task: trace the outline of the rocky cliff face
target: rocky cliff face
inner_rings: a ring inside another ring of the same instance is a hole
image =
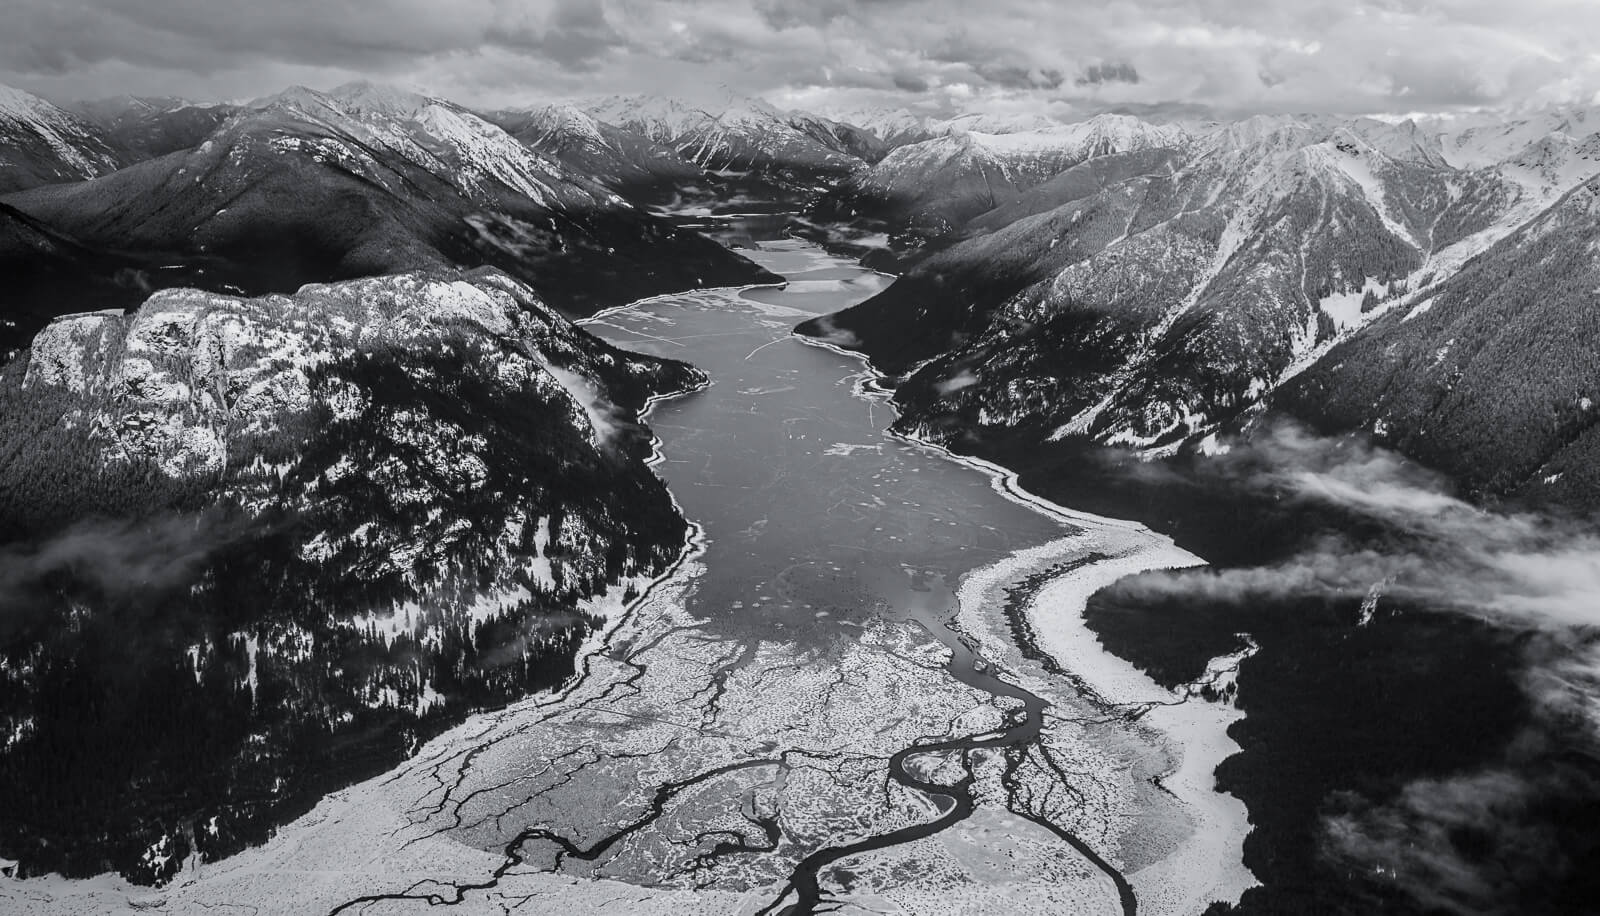
[[[291,297],[242,298],[182,289],[156,293],[135,314],[89,313],[56,319],[0,375],[1,570],[10,606],[0,629],[0,766],[6,784],[32,787],[0,816],[0,853],[32,870],[87,874],[111,868],[140,881],[162,881],[190,854],[226,855],[334,787],[390,765],[423,738],[467,714],[563,681],[585,637],[681,553],[687,525],[646,463],[652,449],[636,415],[649,397],[688,390],[705,380],[691,367],[620,352],[580,330],[503,273],[423,272],[304,288]]]

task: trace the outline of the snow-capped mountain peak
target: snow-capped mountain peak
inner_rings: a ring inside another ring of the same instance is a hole
[[[361,113],[371,113],[400,118],[412,117],[434,104],[449,104],[425,94],[391,85],[362,80],[343,84],[325,94],[349,110]]]
[[[1476,168],[1492,166],[1515,156],[1530,145],[1553,133],[1564,133],[1574,137],[1583,137],[1600,130],[1600,108],[1553,106],[1508,119],[1502,116],[1485,114],[1439,124],[1443,155],[1456,168]]]
[[[1555,131],[1535,141],[1497,166],[1497,170],[1544,197],[1553,197],[1600,173],[1600,131],[1584,136],[1575,136],[1563,131]]]
[[[565,176],[558,166],[526,147],[499,127],[456,104],[403,89],[365,82],[350,83],[325,93],[298,86],[251,104],[254,112],[278,109],[289,115],[352,133],[364,141],[399,153],[407,159],[449,179],[469,195],[480,198],[493,194],[491,184],[500,184],[546,206],[562,192],[555,186],[578,184],[586,197],[605,198],[610,205],[626,206],[614,196],[599,194],[583,180]],[[350,159],[360,160],[359,150],[350,150]]]
[[[731,94],[723,103],[706,107],[681,100],[655,96],[617,96],[581,103],[582,107],[599,120],[641,133],[653,141],[673,147],[680,154],[702,168],[763,171],[849,172],[862,163],[829,131],[807,130],[793,123],[802,117],[785,112],[761,100]]]
[[[112,171],[121,164],[98,128],[40,97],[9,86],[0,85],[0,192],[63,181],[91,178]]]

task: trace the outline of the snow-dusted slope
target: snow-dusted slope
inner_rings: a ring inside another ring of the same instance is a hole
[[[581,176],[567,174],[555,163],[524,146],[499,127],[453,103],[383,85],[361,82],[344,85],[326,94],[298,88],[253,103],[252,107],[267,114],[286,114],[355,133],[359,139],[449,180],[465,196],[484,203],[508,189],[541,205],[564,204],[570,206],[627,206],[623,201]],[[328,152],[360,160],[360,152],[347,149]]]
[[[124,164],[131,164],[197,146],[238,110],[236,105],[224,103],[198,103],[179,98],[161,98],[121,96],[75,103],[71,107],[72,111],[100,127]]]
[[[584,311],[670,290],[764,280],[770,276],[738,255],[629,204],[605,186],[536,151],[479,116],[443,100],[367,84],[354,84],[326,94],[296,87],[242,109],[194,149],[151,160],[94,181],[24,192],[9,202],[50,226],[90,244],[194,265],[208,288],[257,292],[293,290],[303,283],[437,266],[490,264],[513,273],[565,308]]]
[[[1,535],[35,545],[42,561],[8,579],[8,625],[0,634],[0,686],[9,700],[0,724],[0,764],[35,790],[12,800],[0,825],[0,854],[37,869],[89,875],[110,867],[145,881],[167,878],[192,849],[219,856],[261,837],[278,817],[339,784],[394,763],[422,737],[485,705],[498,705],[563,680],[590,625],[678,557],[687,529],[661,482],[645,467],[652,449],[635,415],[648,398],[704,382],[689,366],[623,353],[581,331],[504,273],[412,273],[304,288],[293,295],[251,299],[185,290],[159,291],[136,312],[63,316],[39,333],[29,354],[0,371],[0,439],[9,445],[0,479]],[[38,645],[83,667],[67,681],[37,659]]]
[[[817,112],[837,122],[848,124],[869,132],[883,142],[888,149],[926,140],[947,131],[938,119],[916,114],[905,109],[889,108],[833,108]]]
[[[641,132],[655,141],[670,146],[703,169],[781,173],[803,180],[845,174],[862,165],[860,158],[847,151],[844,140],[816,136],[813,116],[791,115],[760,100],[731,95],[723,104],[701,106],[670,98],[645,96],[618,96],[587,102],[581,107],[600,120]]]
[[[1548,201],[1496,168],[1467,172],[1449,167],[1417,125],[1264,117],[1203,129],[1177,169],[1123,175],[1091,195],[1062,193],[1068,202],[1031,216],[1026,208],[922,262],[878,298],[806,329],[812,333],[847,332],[887,370],[915,372],[899,389],[904,427],[935,438],[975,429],[1011,435],[1023,429],[1043,438],[1083,437],[1145,449],[1166,450],[1218,428],[1366,326],[1412,291],[1450,275],[1543,208]]]
[[[102,133],[97,127],[38,97],[11,87],[0,85],[0,193],[53,183],[80,180],[108,173],[119,166],[118,158]]]
[[[682,157],[670,146],[654,141],[642,133],[606,123],[572,104],[556,104],[524,109],[495,112],[487,116],[522,142],[559,162],[570,171],[587,176],[616,191],[645,191],[697,179],[703,174],[700,168]]]
[[[996,155],[1020,156],[1054,154],[1081,160],[1117,152],[1137,151],[1151,148],[1180,146],[1189,139],[1188,132],[1178,126],[1150,123],[1128,115],[1102,114],[1083,121],[1028,130],[990,131],[968,128],[964,132]]]
[[[1529,146],[1557,132],[1578,139],[1600,131],[1600,109],[1589,107],[1550,107],[1539,111],[1511,117],[1486,113],[1438,122],[1430,125],[1440,136],[1443,155],[1453,165],[1460,168],[1479,168],[1493,165],[1516,155]]]
[[[864,219],[884,222],[892,232],[910,230],[925,237],[947,234],[979,214],[1015,202],[1029,190],[1079,163],[1102,156],[1184,146],[1191,138],[1179,127],[1152,124],[1124,115],[1102,115],[1080,123],[1035,125],[1034,129],[1005,132],[985,132],[967,129],[954,121],[934,126],[939,135],[925,141],[899,146],[874,166],[849,177],[820,201],[811,215],[829,221]]]
[[[1595,121],[1596,131],[1585,136],[1577,136],[1561,131],[1548,134],[1495,165],[1497,171],[1527,188],[1533,197],[1553,199],[1600,172],[1600,118]]]

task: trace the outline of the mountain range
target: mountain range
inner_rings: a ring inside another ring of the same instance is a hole
[[[74,273],[92,290],[124,289],[119,305],[132,306],[153,287],[184,285],[243,294],[290,292],[302,285],[425,267],[497,266],[530,283],[551,302],[575,315],[660,292],[703,286],[769,281],[773,278],[739,255],[633,205],[585,173],[571,171],[477,115],[444,101],[367,85],[352,85],[326,94],[299,88],[237,108],[196,144],[84,181],[41,184],[5,197],[3,203],[84,251],[95,252],[95,266]],[[87,294],[69,286],[53,298],[20,297],[9,304],[7,349],[16,349],[39,325],[27,316],[72,311],[71,300]],[[192,121],[158,118],[160,138],[144,137],[141,148],[152,150],[193,140]],[[0,250],[0,261],[39,260],[20,244]]]
[[[653,471],[645,405],[707,383],[693,367],[610,348],[571,319],[653,294],[780,280],[697,230],[731,209],[798,210],[798,227],[899,275],[878,296],[798,330],[865,354],[893,383],[899,432],[995,458],[1099,449],[1203,463],[1290,417],[1330,436],[1373,440],[1450,475],[1471,495],[1588,510],[1600,504],[1600,268],[1600,116],[1584,108],[1414,121],[1277,116],[1168,125],[1115,114],[1067,124],[1043,116],[934,118],[900,111],[805,113],[733,96],[711,105],[626,96],[481,112],[422,94],[356,83],[223,105],[128,97],[62,107],[14,90],[0,90],[0,495],[0,571],[18,610],[0,621],[0,775],[38,790],[0,816],[0,852],[27,873],[116,871],[145,883],[168,879],[187,855],[220,856],[258,839],[326,791],[382,769],[461,717],[562,682],[586,638],[681,554],[689,526]]]
[[[893,285],[872,300],[801,329],[860,349],[899,381],[900,428],[944,442],[987,432],[1050,441],[1083,440],[1158,455],[1211,447],[1266,415],[1287,414],[1330,432],[1360,432],[1458,475],[1471,491],[1493,497],[1515,494],[1594,503],[1598,494],[1582,472],[1600,380],[1591,327],[1596,311],[1589,256],[1600,133],[1573,136],[1593,115],[1549,112],[1514,123],[1440,131],[1438,125],[1268,117],[1189,128],[1163,146],[1108,150],[1033,186],[1031,191],[932,235]],[[950,201],[970,199],[971,180],[937,181],[906,156],[911,145],[877,165],[907,160],[905,183],[930,198],[951,187]]]

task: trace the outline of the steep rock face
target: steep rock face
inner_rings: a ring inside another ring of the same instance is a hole
[[[1335,346],[1318,362],[1278,391],[1271,405],[1330,430],[1365,429],[1378,440],[1447,472],[1481,495],[1519,494],[1571,507],[1600,506],[1600,256],[1600,179],[1593,178],[1573,189],[1549,209],[1471,261],[1462,271],[1397,303],[1361,333]]]
[[[848,122],[831,119],[815,113],[795,111],[789,113],[786,119],[789,126],[826,147],[837,150],[869,164],[878,162],[891,150],[891,145],[872,131]]]
[[[623,353],[581,331],[504,273],[415,273],[305,288],[291,297],[239,298],[183,289],[158,292],[133,316],[112,312],[65,316],[43,329],[25,355],[0,371],[0,492],[8,608],[0,630],[0,776],[33,790],[0,813],[0,853],[33,870],[86,874],[112,868],[140,881],[163,881],[191,851],[218,857],[253,841],[336,786],[380,770],[471,710],[505,703],[568,677],[578,645],[600,620],[679,555],[687,528],[662,484],[645,465],[651,446],[636,414],[648,398],[704,383],[690,366]]]
[[[950,233],[980,214],[1018,202],[1026,192],[1078,164],[1101,156],[1176,147],[1187,141],[1187,134],[1179,128],[1149,124],[1127,116],[1102,115],[1084,122],[1008,133],[987,133],[946,124],[940,137],[898,147],[871,168],[851,176],[818,202],[811,215],[821,220],[869,219],[928,239]]]
[[[633,207],[609,190],[539,155],[494,125],[450,103],[367,85],[353,85],[329,94],[294,89],[243,110],[196,148],[147,161],[94,181],[24,192],[7,200],[18,209],[81,242],[138,256],[155,266],[185,265],[185,282],[216,290],[255,293],[293,290],[302,284],[433,266],[497,266],[530,283],[551,303],[578,313],[668,290],[768,280],[770,275],[716,244]]]
[[[94,125],[36,96],[10,87],[0,86],[0,193],[49,184],[87,179],[113,171],[120,165],[117,155],[103,133]]]
[[[81,102],[71,106],[74,112],[103,130],[109,145],[114,148],[123,164],[132,164],[198,146],[239,110],[238,106],[224,103],[195,103],[179,98],[119,97]]]
[[[1091,197],[1107,187],[1145,176],[1155,178],[1170,177],[1185,161],[1185,153],[1181,147],[1160,147],[1135,151],[1110,153],[1085,160],[1032,187],[1009,202],[984,212],[960,225],[956,231],[959,236],[972,236],[1001,229],[1025,217],[1049,211],[1070,203]]]
[[[928,258],[879,297],[803,330],[852,338],[888,371],[911,374],[897,395],[908,410],[902,423],[937,437],[972,428],[1028,428],[1045,437],[1079,436],[1142,448],[1168,448],[1213,429],[1248,407],[1338,339],[1371,321],[1377,304],[1450,271],[1506,233],[1534,201],[1520,184],[1496,172],[1463,173],[1438,164],[1424,149],[1396,159],[1383,150],[1416,150],[1409,126],[1384,139],[1372,123],[1334,127],[1283,119],[1259,119],[1212,132],[1176,172],[1130,176],[1095,193],[971,237]]]

